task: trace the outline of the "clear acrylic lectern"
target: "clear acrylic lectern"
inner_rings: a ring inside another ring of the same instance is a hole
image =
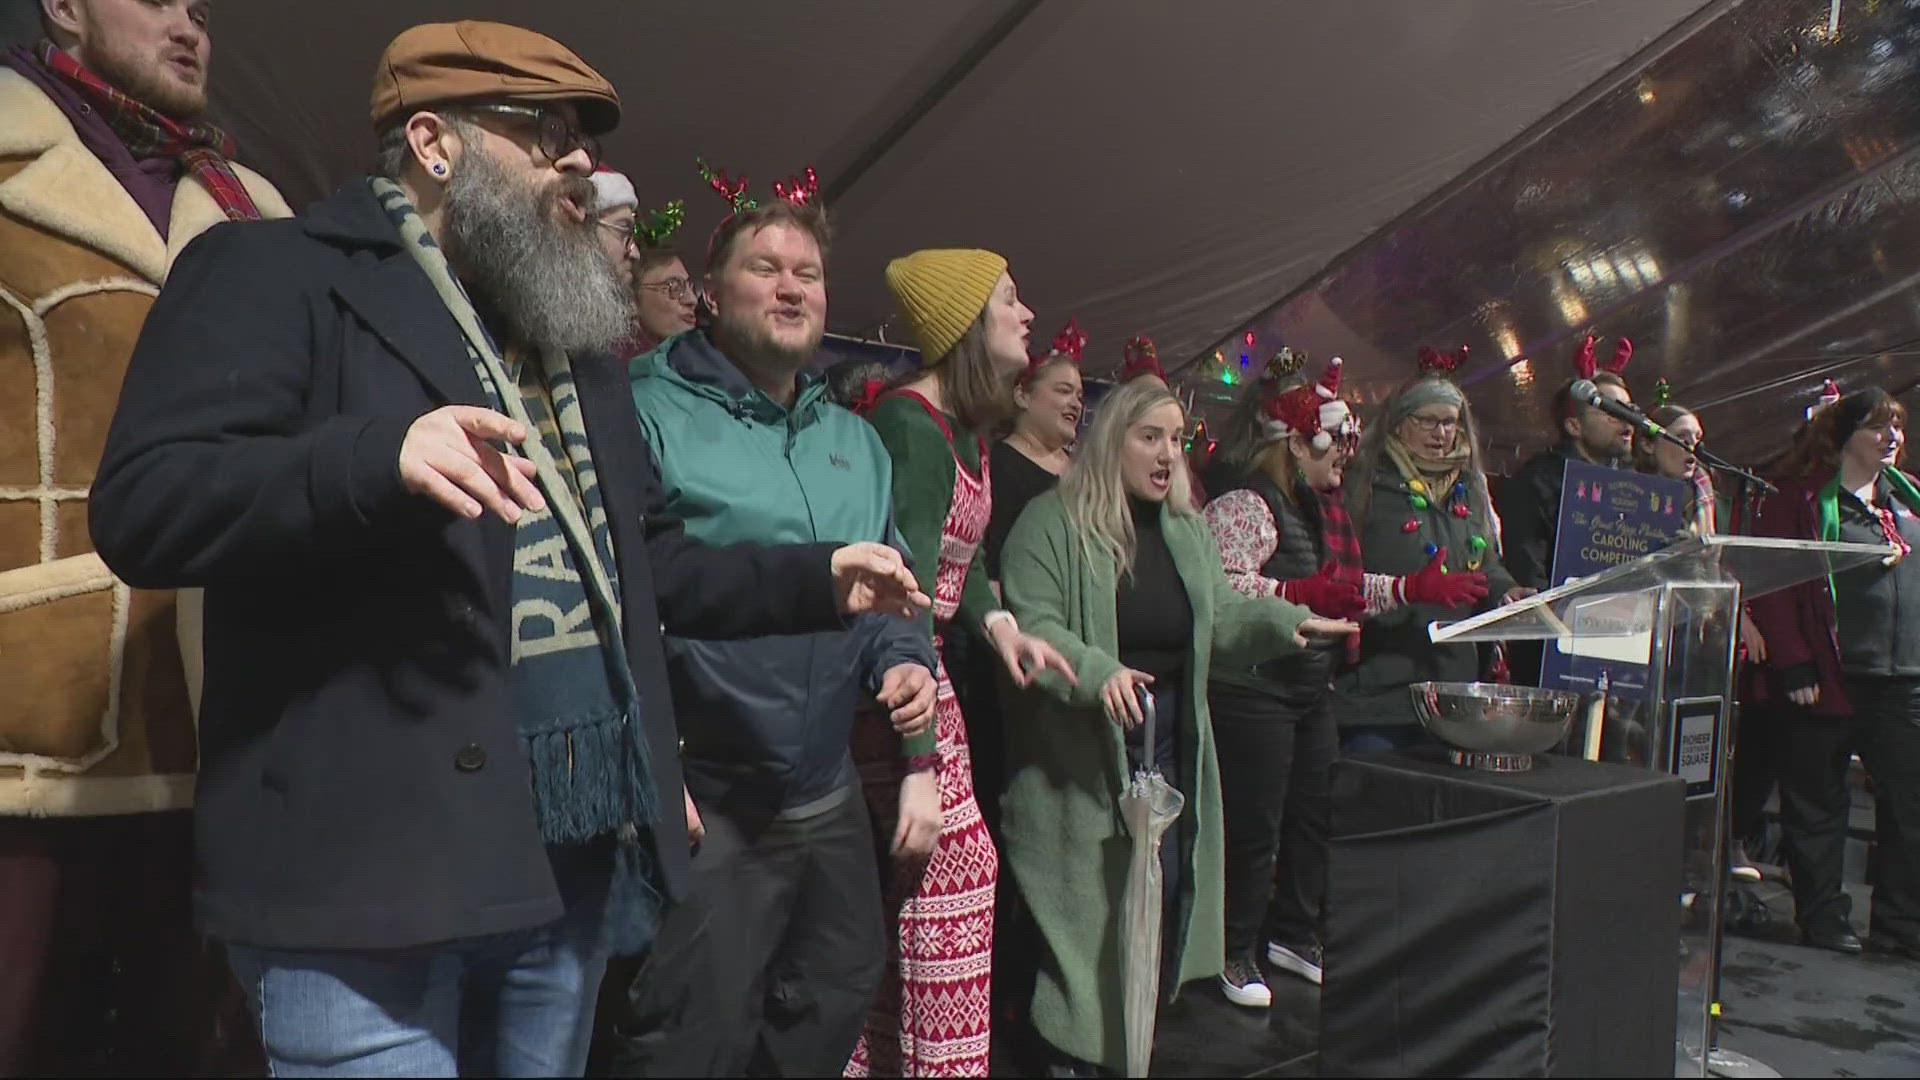
[[[1724,829],[1737,614],[1742,601],[1888,557],[1886,547],[1733,536],[1689,539],[1620,566],[1462,621],[1431,626],[1434,642],[1553,641],[1574,657],[1574,677],[1604,691],[1608,665],[1646,669],[1646,700],[1596,706],[1575,725],[1562,752],[1636,764],[1680,775],[1687,780],[1682,906],[1677,1075],[1707,1076],[1719,1006],[1716,999],[1727,840]]]

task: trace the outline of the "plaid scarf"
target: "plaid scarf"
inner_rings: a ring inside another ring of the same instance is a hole
[[[232,138],[211,123],[175,120],[119,91],[49,41],[42,40],[35,49],[35,55],[42,64],[83,97],[109,125],[135,159],[162,157],[178,160],[185,170],[202,182],[229,220],[260,220],[261,213],[228,161],[236,150]]]
[[[1345,505],[1342,489],[1337,487],[1330,491],[1315,492],[1327,557],[1334,564],[1337,576],[1351,581],[1357,586],[1362,584],[1364,578],[1362,552],[1353,523]]]
[[[1704,465],[1696,467],[1692,480],[1694,488],[1693,523],[1696,536],[1709,536],[1720,532],[1717,520],[1716,494],[1709,471]]]

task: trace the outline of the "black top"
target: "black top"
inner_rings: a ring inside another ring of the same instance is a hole
[[[1890,568],[1876,561],[1834,575],[1837,633],[1843,670],[1849,674],[1885,676],[1920,676],[1920,555],[1909,555]],[[1838,498],[1840,542],[1884,545],[1889,541],[1876,515],[1849,491],[1841,490]],[[1920,520],[1911,508],[1893,496],[1884,478],[1876,484],[1875,504],[1894,511],[1900,534],[1908,544],[1920,549]]]
[[[1000,578],[1000,556],[1005,540],[1024,509],[1033,498],[1051,489],[1058,483],[1059,477],[1007,442],[1001,441],[993,444],[990,451],[992,494],[991,516],[984,539],[984,554],[989,578],[996,581]]]
[[[1121,574],[1116,597],[1116,622],[1121,664],[1151,675],[1159,682],[1167,682],[1182,672],[1194,632],[1191,604],[1161,528],[1162,504],[1129,497],[1137,543],[1132,575]]]

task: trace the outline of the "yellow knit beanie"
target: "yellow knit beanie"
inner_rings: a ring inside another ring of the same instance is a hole
[[[908,316],[920,341],[923,367],[932,367],[943,361],[983,311],[1008,263],[1003,256],[981,249],[927,249],[891,261],[886,268],[887,281],[902,311]]]

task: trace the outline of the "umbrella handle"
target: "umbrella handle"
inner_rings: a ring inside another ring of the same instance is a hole
[[[1154,696],[1148,687],[1136,684],[1135,691],[1140,700],[1145,717],[1143,758],[1146,772],[1156,771],[1155,751],[1157,747],[1156,736],[1157,710]]]

